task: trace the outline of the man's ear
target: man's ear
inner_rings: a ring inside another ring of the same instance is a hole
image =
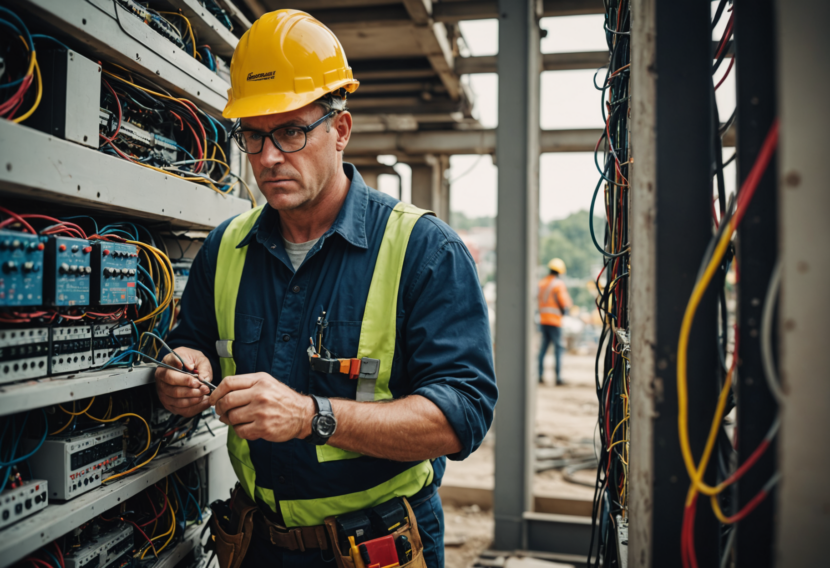
[[[345,111],[338,113],[333,122],[333,126],[337,134],[337,141],[336,148],[338,152],[343,152],[349,142],[352,126],[352,116],[348,111]]]

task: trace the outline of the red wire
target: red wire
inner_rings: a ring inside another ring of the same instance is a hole
[[[139,525],[132,521],[122,517],[121,520],[129,523],[133,525],[149,543],[156,557],[158,557],[158,553],[153,542],[142,529]]]
[[[27,221],[21,216],[1,206],[0,207],[0,212],[1,212],[15,219],[23,225],[25,229],[32,233],[36,235],[37,233]]]
[[[734,56],[733,56],[726,71],[724,75],[715,87],[714,90],[717,90],[725,80],[729,74],[735,62],[735,60]]]
[[[31,562],[36,566],[41,566],[41,565],[46,568],[52,568],[48,563],[42,560],[32,557],[27,557],[23,560]]]
[[[58,545],[56,541],[51,542],[55,547],[57,554],[61,567],[61,568],[65,568],[65,564],[64,557],[63,553],[61,549]]]
[[[734,13],[732,13],[723,36],[721,40],[719,48],[715,55],[715,59],[718,59],[727,44],[732,31],[734,20]]]
[[[108,142],[112,142],[117,136],[119,134],[123,116],[122,115],[122,111],[120,101],[115,91],[106,79],[102,79],[103,83],[111,93],[115,99],[116,105],[118,112],[118,121],[116,129],[114,133],[111,138],[109,138],[99,133],[99,136]]]
[[[14,95],[8,100],[0,105],[0,116],[3,116],[7,114],[22,102],[23,98],[31,85],[34,77],[33,75],[27,75]]]

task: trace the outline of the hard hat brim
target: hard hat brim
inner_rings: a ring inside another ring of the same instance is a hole
[[[356,92],[360,82],[354,79],[344,79],[333,84],[304,93],[278,93],[248,96],[238,100],[229,100],[222,114],[225,119],[235,119],[266,115],[290,112],[303,107],[331,92],[343,89],[350,93]]]

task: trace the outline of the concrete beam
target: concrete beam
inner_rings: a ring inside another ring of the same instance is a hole
[[[593,52],[554,53],[542,55],[542,71],[548,71],[587,69],[597,69],[608,64],[609,53],[605,51],[597,51]],[[455,72],[460,75],[469,74],[496,73],[497,56],[480,56],[474,57],[455,58]]]
[[[454,23],[459,21],[500,18],[498,1],[492,0],[484,1],[452,2],[444,2],[436,3],[433,7],[433,18],[437,21]],[[601,2],[590,0],[544,0],[543,7],[543,17],[550,17],[593,14],[603,14],[603,7]]]
[[[478,130],[468,130],[356,133],[351,136],[347,153],[356,155],[405,153],[414,155],[431,154],[457,155],[462,154],[494,154],[496,150],[496,129],[482,129]],[[572,130],[540,130],[540,145],[541,153],[575,152],[593,152],[603,129],[574,129]],[[724,147],[735,147],[734,129],[730,129],[723,138]]]
[[[408,163],[412,171],[411,180],[411,196],[412,204],[418,207],[432,211],[442,220],[449,222],[449,185],[446,179],[445,174],[449,167],[449,158],[445,156],[437,156],[427,155],[423,163]]]

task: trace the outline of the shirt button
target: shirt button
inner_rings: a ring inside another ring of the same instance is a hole
[[[284,334],[282,337],[283,341],[286,342],[290,341],[291,338],[289,334]]]
[[[292,289],[293,292],[295,293],[299,293],[301,288],[297,285],[295,285]]]
[[[286,478],[283,476],[279,476],[278,478],[278,482],[281,484],[285,484],[286,482]]]

